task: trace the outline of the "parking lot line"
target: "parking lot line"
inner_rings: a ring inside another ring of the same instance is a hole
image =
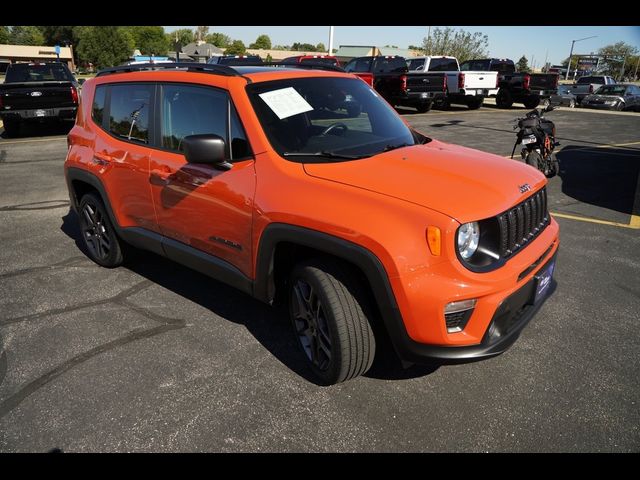
[[[594,223],[607,225],[625,228],[640,229],[640,217],[635,215],[631,215],[631,222],[627,224],[610,221],[602,220],[588,217],[584,217],[575,215],[571,215],[557,212],[550,212],[552,216],[556,217],[569,219],[591,223]]]

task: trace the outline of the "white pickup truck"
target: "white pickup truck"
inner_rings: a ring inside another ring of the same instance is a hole
[[[447,103],[464,104],[470,109],[476,109],[480,108],[485,97],[497,90],[498,86],[498,72],[476,71],[460,72],[458,60],[454,57],[444,56],[422,56],[407,59],[407,65],[410,72],[445,72],[447,77],[447,92],[446,99]]]

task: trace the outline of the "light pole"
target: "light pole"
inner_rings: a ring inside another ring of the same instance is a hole
[[[333,55],[333,42],[334,30],[334,26],[330,26],[329,35],[329,49],[328,53],[330,56]]]
[[[567,68],[567,72],[564,80],[568,80],[568,78],[571,66],[572,56],[574,45],[577,42],[588,39],[595,38],[598,36],[589,36],[591,37],[586,37],[581,39],[573,40],[572,41],[568,66]]]

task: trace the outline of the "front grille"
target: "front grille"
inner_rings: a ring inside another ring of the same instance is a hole
[[[546,188],[543,188],[519,204],[505,212],[497,216],[498,223],[500,228],[500,254],[501,258],[507,258],[514,254],[536,237],[548,224],[550,219],[547,207],[547,199]]]

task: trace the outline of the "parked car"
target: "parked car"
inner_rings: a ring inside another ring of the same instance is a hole
[[[350,74],[330,71],[200,65],[161,69],[133,71],[131,66],[108,69],[85,83],[85,100],[68,138],[69,148],[64,167],[71,203],[80,224],[80,239],[93,262],[110,269],[121,265],[130,245],[147,249],[225,282],[262,301],[286,304],[301,355],[322,384],[333,384],[361,375],[370,368],[382,335],[388,338],[405,365],[436,359],[456,361],[487,358],[507,350],[554,289],[553,274],[559,242],[559,226],[547,210],[546,177],[534,168],[496,155],[434,140],[412,129],[369,85]],[[360,103],[365,116],[348,120],[342,111],[326,108],[347,94]]]
[[[7,70],[4,83],[0,87],[0,117],[3,121],[5,133],[9,136],[15,136],[19,134],[21,124],[25,122],[32,122],[73,120],[76,115],[79,99],[78,91],[80,86],[66,64],[55,62],[49,63],[18,63],[10,64]]]
[[[494,71],[498,73],[498,88],[490,91],[490,95],[496,95],[496,104],[498,108],[510,108],[514,102],[523,103],[526,108],[535,108],[540,104],[547,106],[550,96],[556,93],[559,77],[558,73],[521,73],[517,72],[513,61],[509,59],[490,58],[469,60],[463,63],[460,67],[461,71]]]
[[[572,92],[577,98],[579,104],[581,104],[584,98],[596,92],[602,85],[613,85],[617,83],[614,78],[609,76],[586,76],[578,79],[578,81],[571,85]]]
[[[572,89],[570,85],[559,85],[557,88],[557,93],[552,95],[549,100],[552,105],[557,106],[567,106],[573,109],[577,104],[577,97],[572,93]]]
[[[446,102],[466,105],[470,109],[476,109],[480,108],[485,97],[489,95],[492,90],[497,88],[497,73],[480,71],[460,71],[457,58],[448,56],[424,56],[407,59],[407,64],[410,72],[444,72],[447,78]]]
[[[214,64],[231,66],[238,65],[262,65],[263,61],[259,55],[223,55],[221,56],[215,56],[210,58],[207,63],[210,64]]]
[[[582,106],[588,108],[608,109],[621,111],[628,110],[640,111],[640,87],[632,84],[617,84],[613,85],[604,85],[598,88],[595,94],[587,95],[582,102]]]
[[[296,56],[284,58],[281,63],[286,64],[308,63],[321,64],[333,66],[337,67],[341,67],[339,60],[335,56],[325,55],[303,55],[299,56]]]
[[[429,73],[409,72],[404,58],[399,56],[369,56],[354,58],[344,66],[345,71],[357,75],[382,95],[391,105],[415,107],[421,114],[430,110],[434,101],[445,96],[446,88],[446,74],[440,72]]]

